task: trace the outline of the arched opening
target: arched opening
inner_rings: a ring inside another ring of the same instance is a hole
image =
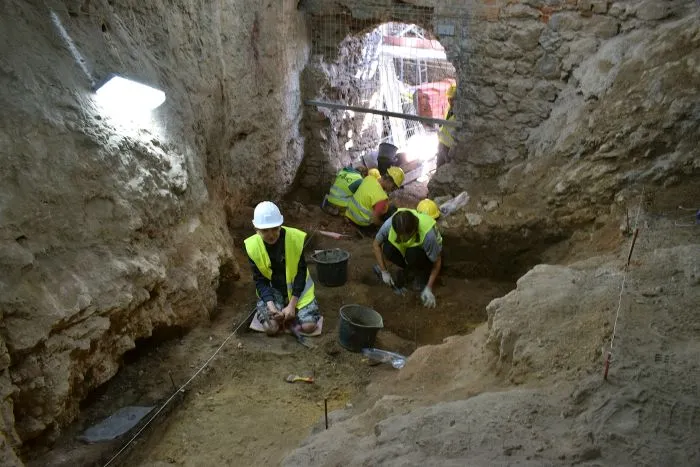
[[[391,21],[366,25],[345,24],[339,19],[328,20],[316,26],[314,52],[309,67],[314,78],[306,102],[324,118],[307,118],[308,141],[300,185],[309,188],[328,183],[336,170],[346,165],[376,167],[380,143],[391,145],[396,154],[394,163],[403,168],[406,175],[401,196],[423,197],[427,195],[427,183],[435,170],[439,131],[443,125],[452,128],[459,123],[445,120],[450,104],[448,93],[457,83],[455,68],[448,58],[445,48],[431,31],[420,25],[431,23],[415,16],[415,22]],[[338,29],[348,31],[344,38],[334,38]]]
[[[395,22],[380,24],[362,38],[362,59],[356,64],[361,105],[373,110],[401,114],[401,118],[379,113],[367,113],[362,116],[362,124],[357,137],[361,140],[365,138],[376,138],[377,143],[393,144],[397,149],[397,161],[407,174],[406,183],[425,183],[434,169],[438,143],[438,131],[448,111],[448,92],[451,86],[456,85],[456,70],[447,58],[444,47],[430,33],[418,25]],[[376,151],[359,150],[360,160],[369,165],[376,163]],[[351,138],[345,145],[346,150],[352,150],[355,141]],[[348,47],[352,41],[346,39],[340,47]]]

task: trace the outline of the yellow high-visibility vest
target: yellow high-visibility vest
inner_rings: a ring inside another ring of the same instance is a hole
[[[407,241],[400,244],[397,239],[397,234],[392,226],[390,229],[388,237],[389,242],[396,247],[403,256],[405,256],[406,250],[409,248],[422,245],[428,232],[429,232],[436,226],[436,221],[431,217],[412,209],[401,208],[397,210],[397,213],[401,211],[409,211],[418,218],[419,222],[418,229],[418,235],[415,235]],[[438,231],[436,230],[437,239],[440,244],[442,243],[442,238]]]
[[[338,207],[342,208],[346,208],[353,194],[350,189],[350,185],[362,179],[362,175],[358,172],[345,169],[342,169],[337,175],[327,197],[328,202]]]
[[[285,231],[285,242],[284,246],[285,250],[286,280],[288,300],[292,298],[292,289],[294,280],[297,274],[298,263],[303,253],[304,242],[306,237],[306,233],[300,230],[289,227],[282,227]],[[270,258],[265,247],[263,239],[260,235],[256,234],[245,239],[244,243],[246,251],[262,274],[269,280],[272,278],[272,267]],[[315,297],[315,289],[314,284],[307,267],[306,276],[306,285],[297,303],[296,308],[300,309],[312,302]]]
[[[442,125],[438,133],[438,139],[440,143],[449,148],[453,146],[455,142],[454,135],[456,128],[452,126]],[[449,109],[445,120],[452,121],[456,120],[455,116]]]
[[[348,203],[345,216],[359,226],[367,226],[371,224],[373,213],[373,208],[376,203],[383,200],[388,199],[388,196],[376,178],[372,176],[366,176],[363,180],[357,190]]]

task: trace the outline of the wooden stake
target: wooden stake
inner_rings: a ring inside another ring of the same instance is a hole
[[[634,232],[634,233],[628,256],[627,261],[626,268],[628,268],[630,264],[631,259],[633,250],[636,242],[637,237],[639,232],[639,228],[636,228]]]
[[[325,420],[325,429],[327,430],[329,426],[328,419],[328,413],[327,398],[325,398],[324,401]]]
[[[171,372],[168,372],[169,377],[174,390],[177,391],[178,388],[177,387],[174,382],[174,380],[172,376]]]

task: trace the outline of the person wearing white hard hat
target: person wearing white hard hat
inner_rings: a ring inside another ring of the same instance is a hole
[[[314,283],[311,277],[303,255],[303,251],[306,233],[294,228],[283,226],[284,219],[278,207],[270,201],[263,201],[256,206],[252,222],[257,232],[244,241],[245,248],[252,270],[257,294],[259,298],[256,308],[256,318],[268,335],[275,335],[281,330],[291,327],[303,333],[311,334],[315,331],[321,316],[319,310],[314,291]]]

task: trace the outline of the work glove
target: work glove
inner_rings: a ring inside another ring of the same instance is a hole
[[[391,275],[388,271],[381,271],[381,277],[384,284],[394,287],[395,285]]]
[[[423,290],[421,294],[421,299],[424,306],[430,308],[434,308],[436,305],[436,301],[435,297],[430,288],[430,287],[426,286]]]

